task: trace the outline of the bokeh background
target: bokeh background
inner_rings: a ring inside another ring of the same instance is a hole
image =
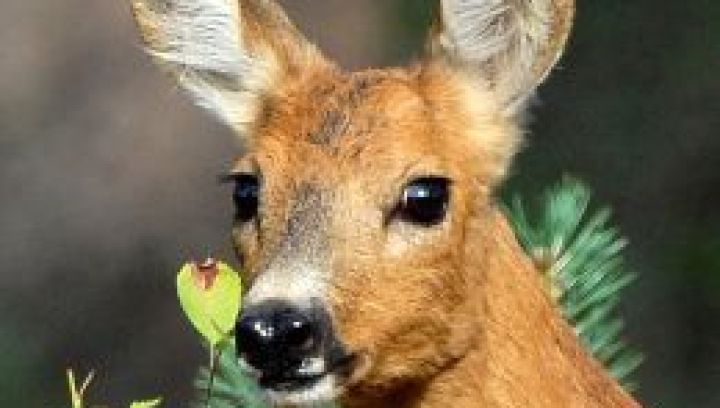
[[[238,150],[231,134],[185,100],[170,81],[157,72],[140,50],[125,0],[1,0],[0,9],[0,407],[68,407],[63,369],[98,370],[90,399],[119,407],[138,397],[164,395],[170,407],[181,406],[190,393],[191,377],[205,355],[178,310],[174,290],[174,272],[185,259],[213,254],[232,259],[228,236],[232,210],[228,187],[217,185],[215,176],[225,170]],[[580,0],[577,27],[562,65],[540,92],[528,148],[520,156],[507,190],[535,194],[567,172],[582,177],[595,189],[597,201],[610,204],[615,209],[615,219],[632,243],[627,255],[640,280],[624,295],[628,339],[648,356],[636,378],[641,385],[638,395],[648,406],[708,408],[720,406],[720,2],[713,0],[660,1],[654,0]],[[419,54],[429,11],[427,0],[288,0],[283,2],[306,33],[349,69],[403,63]]]

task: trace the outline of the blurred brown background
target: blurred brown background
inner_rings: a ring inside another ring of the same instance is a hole
[[[213,253],[232,260],[228,237],[232,210],[228,187],[217,185],[215,176],[227,168],[237,151],[231,133],[191,106],[141,53],[124,0],[66,0],[44,1],[2,0],[0,8],[0,264],[0,407],[67,407],[64,368],[96,369],[99,375],[90,394],[93,401],[108,401],[119,407],[136,398],[163,394],[171,407],[182,406],[190,391],[191,379],[204,354],[175,304],[174,272],[184,260]],[[563,64],[540,93],[528,149],[521,155],[508,190],[535,193],[567,172],[583,177],[596,191],[597,200],[614,206],[617,220],[632,242],[628,256],[641,278],[624,296],[629,339],[648,356],[639,376],[640,396],[650,407],[720,407],[720,131],[720,2],[709,0],[674,2],[605,0],[592,2],[580,0],[577,29]],[[428,0],[285,0],[285,4],[307,34],[349,68],[403,63],[418,54],[428,14]]]

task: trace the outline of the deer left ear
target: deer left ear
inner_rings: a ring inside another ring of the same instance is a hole
[[[247,141],[251,133],[250,128],[258,119],[267,97],[289,79],[307,73],[310,68],[325,67],[326,63],[320,52],[297,31],[284,12],[273,0],[132,0],[134,15],[142,38],[150,55],[175,78],[180,86],[189,93],[195,103],[215,114],[219,119],[233,128]]]
[[[465,70],[487,82],[509,114],[515,114],[523,107],[536,88],[546,77],[561,55],[570,31],[574,15],[574,0],[440,0],[430,42],[430,47],[433,59],[443,59],[455,67]]]

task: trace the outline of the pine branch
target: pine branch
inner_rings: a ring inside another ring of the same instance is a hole
[[[529,215],[521,198],[516,195],[505,211],[515,230],[519,241],[546,279],[549,292],[558,303],[584,344],[592,353],[626,389],[633,390],[636,386],[628,379],[642,362],[643,356],[623,341],[622,334],[624,323],[618,312],[620,294],[636,277],[627,268],[622,254],[627,242],[610,223],[611,212],[606,208],[593,213],[589,213],[590,192],[583,183],[566,176],[559,184],[547,190],[544,194],[540,211],[534,216]]]
[[[233,341],[227,341],[219,351],[220,355],[215,366],[214,379],[209,368],[202,368],[195,381],[196,398],[191,407],[196,408],[204,408],[208,406],[212,408],[265,408],[269,405],[263,400],[261,392],[257,384],[243,372],[239,365]],[[212,399],[206,405],[206,398],[210,386],[212,386]]]

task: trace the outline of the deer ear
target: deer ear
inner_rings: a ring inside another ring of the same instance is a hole
[[[285,80],[301,73],[306,66],[321,64],[324,60],[317,49],[302,37],[279,7],[270,0],[133,0],[134,16],[142,38],[150,55],[177,80],[181,88],[189,92],[197,104],[217,115],[223,121],[244,135],[258,117],[266,96]]]
[[[430,47],[433,59],[441,58],[453,65],[487,81],[509,113],[517,113],[525,104],[536,88],[546,77],[561,55],[570,31],[574,14],[574,0],[440,0],[430,41]]]

